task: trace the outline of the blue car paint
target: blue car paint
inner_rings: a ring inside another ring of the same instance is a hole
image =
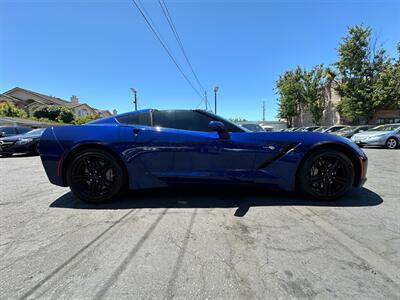
[[[100,145],[110,150],[124,162],[128,175],[129,189],[136,189],[168,186],[172,184],[191,183],[202,183],[259,184],[272,188],[276,188],[291,191],[295,189],[296,173],[302,159],[313,148],[323,144],[340,144],[366,163],[366,157],[362,150],[347,139],[338,136],[321,133],[305,132],[240,132],[230,133],[230,139],[221,139],[217,132],[203,132],[135,125],[119,124],[115,116],[95,121],[83,125],[71,126],[59,126],[48,128],[41,137],[41,158],[48,177],[51,183],[62,186],[67,185],[63,176],[70,153],[82,145]],[[365,181],[362,177],[361,184]]]

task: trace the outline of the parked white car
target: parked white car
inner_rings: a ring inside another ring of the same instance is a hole
[[[390,124],[380,125],[363,132],[355,134],[351,138],[351,140],[361,147],[366,146],[380,146],[392,149],[399,147],[400,135],[400,123],[396,123],[394,124]]]

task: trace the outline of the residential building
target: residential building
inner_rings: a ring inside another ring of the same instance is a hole
[[[11,102],[20,108],[24,109],[30,115],[32,115],[34,110],[38,107],[42,105],[52,105],[65,106],[70,108],[76,116],[80,117],[91,116],[96,116],[101,118],[110,116],[113,114],[107,110],[103,110],[92,107],[86,103],[80,103],[78,97],[74,95],[72,95],[69,101],[56,97],[43,94],[33,91],[18,87],[12,89],[7,91],[0,95],[0,102]]]

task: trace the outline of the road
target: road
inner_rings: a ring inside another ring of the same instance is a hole
[[[311,201],[295,194],[272,192],[252,188],[240,189],[215,188],[150,190],[132,192],[111,203],[96,206],[82,203],[73,196],[68,189],[50,185],[38,157],[0,158],[0,299],[38,298],[111,299],[309,299],[400,299],[400,150],[366,149],[369,160],[368,181],[363,189],[354,191],[340,201],[325,203]]]

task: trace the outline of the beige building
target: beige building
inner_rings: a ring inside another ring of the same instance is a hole
[[[336,88],[337,83],[333,82],[333,83],[325,88],[325,99],[326,99],[324,112],[322,117],[321,124],[325,126],[329,126],[342,123],[341,118],[337,109],[337,105],[339,104],[341,98]],[[293,123],[293,127],[311,126],[314,125],[312,121],[312,117],[311,113],[307,111],[302,107],[298,116],[294,118]]]
[[[110,111],[98,109],[92,107],[86,103],[80,103],[77,96],[71,96],[70,101],[65,100],[60,98],[43,94],[22,88],[17,87],[10,90],[0,94],[0,102],[11,102],[20,108],[24,109],[30,115],[32,115],[34,110],[38,107],[42,105],[52,105],[65,106],[70,108],[76,116],[81,117],[90,116],[105,117],[113,115]]]
[[[337,107],[341,100],[341,98],[337,89],[337,83],[333,81],[332,85],[326,87],[325,94],[326,102],[321,124],[324,126],[330,126],[340,124],[350,124],[349,122],[342,118],[339,114]],[[374,125],[392,123],[400,123],[400,109],[387,110],[389,109],[377,109],[374,114],[373,118],[367,123],[370,125]],[[294,118],[293,123],[293,127],[311,126],[314,125],[312,121],[312,117],[311,113],[307,111],[303,108],[298,116]]]

